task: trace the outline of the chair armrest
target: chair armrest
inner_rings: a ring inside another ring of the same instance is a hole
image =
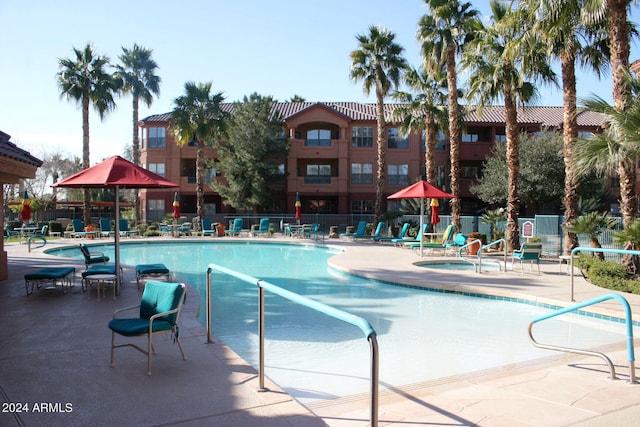
[[[118,309],[113,312],[113,316],[114,320],[116,318],[116,314],[122,312],[138,308],[140,307],[140,304],[138,304],[138,305],[126,307]]]
[[[155,319],[167,316],[167,315],[174,314],[178,312],[178,308],[164,312],[158,313],[154,315],[153,315],[149,318],[150,322],[150,326]]]

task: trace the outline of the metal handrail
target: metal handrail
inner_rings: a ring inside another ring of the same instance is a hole
[[[207,335],[208,342],[212,342],[211,314],[211,274],[214,269],[223,273],[237,278],[250,284],[255,284],[259,289],[259,391],[269,391],[264,385],[264,358],[265,354],[264,337],[264,293],[265,289],[286,299],[357,327],[363,332],[370,345],[370,363],[371,367],[370,390],[370,426],[378,426],[378,396],[379,374],[379,354],[376,331],[369,322],[360,317],[336,308],[300,295],[270,283],[216,264],[209,264],[207,272],[206,297],[207,303],[206,309]]]
[[[463,260],[472,263],[476,268],[476,272],[482,273],[482,251],[485,249],[504,241],[504,239],[499,239],[486,245],[482,245],[481,239],[474,239],[459,248],[458,253],[458,257]],[[479,242],[481,245],[481,247],[477,254],[478,261],[477,265],[472,261],[466,259],[462,254],[462,250]],[[506,246],[505,244],[504,259],[504,272],[507,268],[507,259]],[[498,264],[501,270],[499,262]]]
[[[588,252],[613,253],[627,255],[640,255],[640,251],[636,250],[613,249],[609,248],[603,248],[581,247],[577,247],[572,249],[570,256],[570,263],[571,297],[571,301],[575,301],[574,296],[574,257],[577,252]]]
[[[629,383],[636,383],[635,378],[633,335],[633,325],[631,308],[627,300],[622,296],[615,294],[609,294],[568,307],[556,311],[551,313],[534,318],[529,325],[528,330],[529,338],[533,345],[540,348],[593,356],[601,357],[609,366],[612,380],[616,379],[615,368],[611,360],[603,353],[566,347],[542,344],[538,343],[533,337],[532,330],[534,324],[541,321],[564,314],[576,311],[581,308],[592,305],[611,299],[616,299],[622,303],[625,312],[627,343],[627,352],[629,364]]]

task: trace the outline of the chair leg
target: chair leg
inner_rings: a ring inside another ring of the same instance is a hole
[[[148,371],[147,375],[150,376],[151,374],[151,361],[152,349],[155,351],[153,348],[152,339],[152,335],[154,335],[150,332],[149,331],[148,338],[148,349],[147,353],[148,359]]]

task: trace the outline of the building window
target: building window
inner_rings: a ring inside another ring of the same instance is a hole
[[[149,163],[147,169],[152,172],[163,177],[167,176],[166,175],[165,164],[163,163]]]
[[[148,148],[165,148],[166,138],[166,129],[163,127],[149,127],[148,130]]]
[[[497,142],[506,143],[507,139],[505,134],[496,134],[495,137],[495,142]]]
[[[147,201],[148,207],[148,209],[149,213],[162,214],[158,217],[162,218],[163,215],[164,217],[165,209],[165,200],[163,199],[150,199]]]
[[[369,199],[365,200],[351,200],[351,213],[356,214],[371,214],[373,211],[373,201]]]
[[[388,141],[388,148],[393,149],[409,149],[408,138],[401,139],[399,136],[398,128],[389,128],[387,133]]]
[[[481,167],[477,166],[462,166],[461,169],[461,176],[462,178],[471,179],[478,179],[481,175]]]
[[[307,131],[307,136],[305,142],[305,146],[331,146],[331,134],[330,130],[322,129],[315,129]]]
[[[445,134],[441,131],[438,131],[436,137],[436,142],[435,149],[438,150],[445,150],[446,146],[446,138]],[[426,151],[426,131],[422,129],[421,134],[421,139],[422,149]]]
[[[388,172],[387,181],[389,185],[408,185],[408,178],[409,180],[408,171],[408,164],[402,164],[398,165],[388,165]]]
[[[331,165],[323,165],[311,164],[307,166],[306,171],[306,175],[304,179],[305,184],[331,184]]]
[[[466,133],[466,132],[462,134],[462,142],[478,142],[479,140],[479,134],[475,133]]]
[[[578,137],[581,138],[587,139],[592,137],[594,134],[593,132],[589,131],[578,131]]]
[[[351,184],[373,184],[373,164],[368,163],[364,164],[358,163],[352,163],[351,168]]]
[[[352,147],[373,147],[373,127],[364,127],[354,126],[352,129]]]

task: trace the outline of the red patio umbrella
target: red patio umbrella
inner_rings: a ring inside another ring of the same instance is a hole
[[[423,257],[423,243],[424,205],[424,200],[430,198],[434,199],[443,198],[456,198],[457,196],[446,192],[434,186],[423,180],[421,180],[389,196],[388,199],[414,198],[418,198],[421,200],[420,211],[420,226],[419,230],[420,240],[420,256]]]
[[[115,240],[114,244],[116,273],[118,283],[120,279],[118,272],[120,268],[119,229],[119,188],[172,188],[180,186],[170,181],[119,156],[113,156],[98,164],[77,173],[53,184],[52,187],[80,188],[115,188]]]
[[[20,214],[20,219],[24,222],[28,222],[31,218],[31,210],[30,206],[31,200],[29,200],[27,190],[24,190],[24,195],[22,204],[22,208]]]
[[[437,199],[433,198],[430,203],[431,209],[431,217],[430,221],[433,226],[434,226],[434,230],[435,232],[435,227],[440,221],[439,215],[438,210],[439,212],[439,203]]]

